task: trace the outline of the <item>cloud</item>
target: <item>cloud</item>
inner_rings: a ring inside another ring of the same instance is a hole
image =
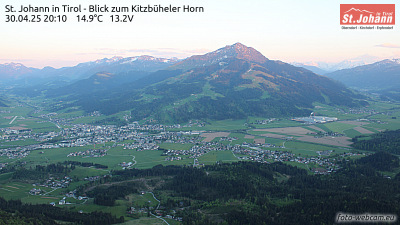
[[[100,57],[105,56],[109,57],[110,56],[120,56],[127,57],[131,56],[150,55],[156,57],[173,58],[171,57],[184,58],[198,54],[204,54],[210,51],[207,49],[200,49],[184,50],[176,48],[166,48],[144,49],[122,49],[102,48],[98,48],[90,52],[81,53],[77,53],[77,55],[97,55]]]
[[[383,44],[377,45],[374,47],[378,47],[391,48],[400,48],[400,45],[397,45],[389,43],[385,43]]]
[[[396,51],[392,53],[394,54],[390,57],[393,58],[400,58],[400,51]]]
[[[8,58],[0,58],[0,61],[9,62],[31,62],[35,60],[29,59],[24,59]]]

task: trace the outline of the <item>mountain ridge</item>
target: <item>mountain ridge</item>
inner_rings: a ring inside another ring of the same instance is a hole
[[[353,99],[356,95],[339,83],[322,76],[315,74],[308,70],[290,65],[281,61],[270,60],[253,48],[237,43],[203,55],[190,57],[167,68],[150,74],[131,83],[103,92],[98,92],[91,95],[83,95],[76,97],[73,106],[77,106],[87,111],[98,110],[105,114],[109,115],[126,110],[130,110],[134,120],[140,120],[145,118],[152,117],[160,121],[183,122],[192,119],[237,119],[249,116],[280,117],[307,115],[312,111],[313,102],[321,102],[326,104],[354,106],[361,103]]]
[[[322,74],[331,73],[340,70],[344,69],[348,69],[360,66],[371,64],[382,60],[378,57],[373,56],[369,55],[363,55],[358,57],[348,59],[338,62],[331,63],[327,62],[318,61],[300,62],[291,62],[290,64],[297,66],[303,67],[309,69],[314,72],[321,72],[318,70],[322,70],[326,72]]]
[[[394,88],[400,86],[400,59],[387,59],[371,64],[356,67],[349,69],[340,70],[335,72],[326,74],[326,76],[339,81],[350,87],[359,89],[374,90],[378,90]]]
[[[29,68],[20,63],[6,64],[0,64],[0,78],[2,78],[2,83],[7,84],[25,86],[32,86],[49,83],[69,82],[88,78],[94,74],[100,72],[104,72],[104,71],[116,74],[132,71],[138,71],[153,72],[167,67],[179,61],[179,59],[175,58],[168,59],[166,58],[159,58],[146,55],[141,55],[143,56],[129,57],[124,58],[116,56],[111,58],[105,58],[93,61],[81,63],[71,67],[64,67],[57,69],[50,67],[44,67],[43,69]]]

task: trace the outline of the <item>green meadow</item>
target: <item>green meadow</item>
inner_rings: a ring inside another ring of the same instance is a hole
[[[134,161],[135,159],[136,165],[135,163],[134,168],[141,169],[151,168],[157,165],[165,165],[163,166],[172,165],[188,165],[193,164],[193,159],[189,159],[188,156],[181,156],[183,160],[166,161],[165,158],[169,157],[167,156],[162,156],[163,151],[159,150],[154,150],[152,151],[134,151],[133,154],[135,157]]]
[[[214,164],[218,162],[223,162],[228,163],[240,161],[233,155],[234,154],[230,151],[211,151],[203,155],[198,158],[198,162],[201,164],[205,164],[207,165]]]
[[[352,129],[353,128],[357,126],[355,125],[349,124],[337,122],[332,122],[324,124],[325,127],[330,130],[334,132],[342,133],[346,130]]]
[[[198,129],[200,130],[219,131],[239,130],[247,129],[247,126],[245,126],[246,120],[232,120],[228,119],[230,120],[215,121],[211,121],[204,127]]]
[[[118,147],[112,148],[107,151],[107,155],[100,157],[77,156],[75,157],[66,157],[70,153],[84,151],[89,149],[93,149],[93,146],[89,146],[79,147],[66,148],[62,148],[44,149],[32,151],[24,160],[27,162],[27,166],[32,166],[39,165],[48,164],[67,161],[90,162],[105,165],[109,167],[109,169],[121,169],[120,163],[124,162],[128,162],[132,161],[133,153],[132,155],[132,150],[123,150],[122,147]],[[95,147],[96,149],[104,147],[100,145]]]
[[[256,129],[271,128],[289,127],[298,126],[302,126],[304,125],[296,121],[294,121],[290,119],[278,119],[266,124],[252,124],[251,126]],[[249,121],[249,123],[255,123],[257,119],[258,120],[264,120],[269,118],[250,118]]]
[[[319,155],[315,152],[317,151],[333,150],[333,154],[338,154],[350,151],[348,150],[337,147],[311,143],[306,142],[294,141],[286,141],[285,144],[285,148],[281,149],[284,151],[288,151],[300,156],[304,156],[311,157],[317,156]]]
[[[347,129],[349,130],[344,130],[343,133],[347,136],[351,138],[361,135],[362,135],[360,132],[353,129]]]
[[[190,150],[193,146],[193,144],[189,144],[173,143],[163,143],[159,144],[160,148],[166,149],[169,150]]]

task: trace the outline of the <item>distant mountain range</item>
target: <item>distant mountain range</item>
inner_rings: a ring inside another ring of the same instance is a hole
[[[88,78],[94,74],[103,71],[116,74],[132,71],[138,71],[153,72],[167,67],[179,61],[179,60],[175,58],[170,59],[151,57],[153,56],[140,56],[136,57],[131,57],[125,58],[119,57],[107,58],[91,62],[81,63],[72,67],[65,67],[57,69],[50,67],[46,67],[42,69],[30,68],[18,63],[0,64],[0,79],[2,84],[9,84],[23,86],[29,86],[47,84],[50,86],[54,85],[58,86],[69,82]]]
[[[358,57],[342,61],[338,63],[316,62],[292,62],[291,64],[293,65],[302,67],[310,70],[315,73],[323,75],[332,72],[339,70],[353,68],[358,66],[367,65],[379,61],[379,58],[374,56],[367,55],[363,55]]]
[[[132,82],[141,78],[149,74],[151,72],[141,71],[130,71],[128,72],[122,72],[117,74],[106,72],[99,72],[95,74],[88,78],[77,81],[73,83],[56,88],[46,88],[46,95],[49,97],[54,97],[66,95],[84,95],[101,91],[103,90],[106,91],[124,84]],[[36,87],[34,89],[40,92],[44,89],[39,89]],[[27,91],[32,91],[31,89]]]
[[[326,76],[339,81],[350,87],[358,89],[371,90],[379,90],[395,88],[400,87],[400,59],[393,59],[391,60],[388,59],[371,64],[360,66],[349,69],[345,69],[326,74]]]
[[[105,114],[110,115],[121,111],[130,110],[133,119],[138,120],[149,117],[165,122],[183,122],[192,119],[233,119],[244,118],[248,116],[275,117],[309,115],[313,107],[313,102],[320,102],[328,104],[354,106],[365,103],[354,99],[359,97],[343,85],[305,69],[293,66],[283,62],[270,60],[253,48],[237,43],[203,55],[193,56],[172,65],[164,69],[149,73],[126,73],[125,77],[120,74],[115,74],[104,71],[64,87],[45,91],[49,97],[56,97],[71,103],[63,105],[63,107],[79,107],[87,111],[98,110]]]
[[[292,63],[292,65],[296,65],[295,66],[304,68],[313,72],[320,75],[325,75],[323,74],[329,73],[329,72],[320,68],[316,66],[309,65],[305,65],[300,63]]]
[[[37,71],[39,71],[39,69],[31,68],[29,68],[19,63],[8,63],[4,64],[0,64],[0,79],[16,79],[24,75],[33,73]]]

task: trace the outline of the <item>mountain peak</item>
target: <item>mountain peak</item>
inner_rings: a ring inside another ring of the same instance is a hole
[[[243,44],[239,42],[238,42],[232,45],[230,46],[232,46],[236,49],[241,50],[239,49],[244,49],[249,48]]]
[[[378,67],[383,65],[384,66],[393,66],[398,67],[400,64],[400,59],[392,58],[394,59],[385,59],[371,64],[365,65],[363,66],[371,67],[376,66]],[[358,68],[357,66],[356,68]]]
[[[117,62],[118,61],[122,59],[124,57],[117,56],[115,56],[111,58],[107,58],[99,59],[93,62],[96,64],[111,63]]]
[[[11,78],[17,78],[25,74],[28,74],[34,71],[36,69],[30,68],[29,68],[20,63],[16,63],[12,62],[10,63],[0,64],[0,78],[6,78],[4,79]]]
[[[241,43],[238,42],[232,45],[227,45],[227,46],[216,51],[216,52],[221,51],[225,53],[227,53],[232,56],[240,59],[244,59],[249,61],[254,62],[262,63],[268,60],[265,56],[264,56],[258,51],[251,47],[247,47],[247,46]]]
[[[16,63],[12,62],[10,63],[6,63],[2,65],[10,67],[14,69],[26,68],[23,64],[19,63]]]
[[[396,58],[398,59],[394,58],[390,60],[395,63],[400,64],[400,58]]]
[[[188,69],[189,68],[200,67],[209,65],[220,62],[228,58],[233,58],[242,59],[250,62],[263,63],[269,60],[259,52],[252,47],[248,47],[238,42],[232,45],[228,45],[215,51],[207,53],[203,55],[198,55],[192,56],[174,65],[172,68]]]

